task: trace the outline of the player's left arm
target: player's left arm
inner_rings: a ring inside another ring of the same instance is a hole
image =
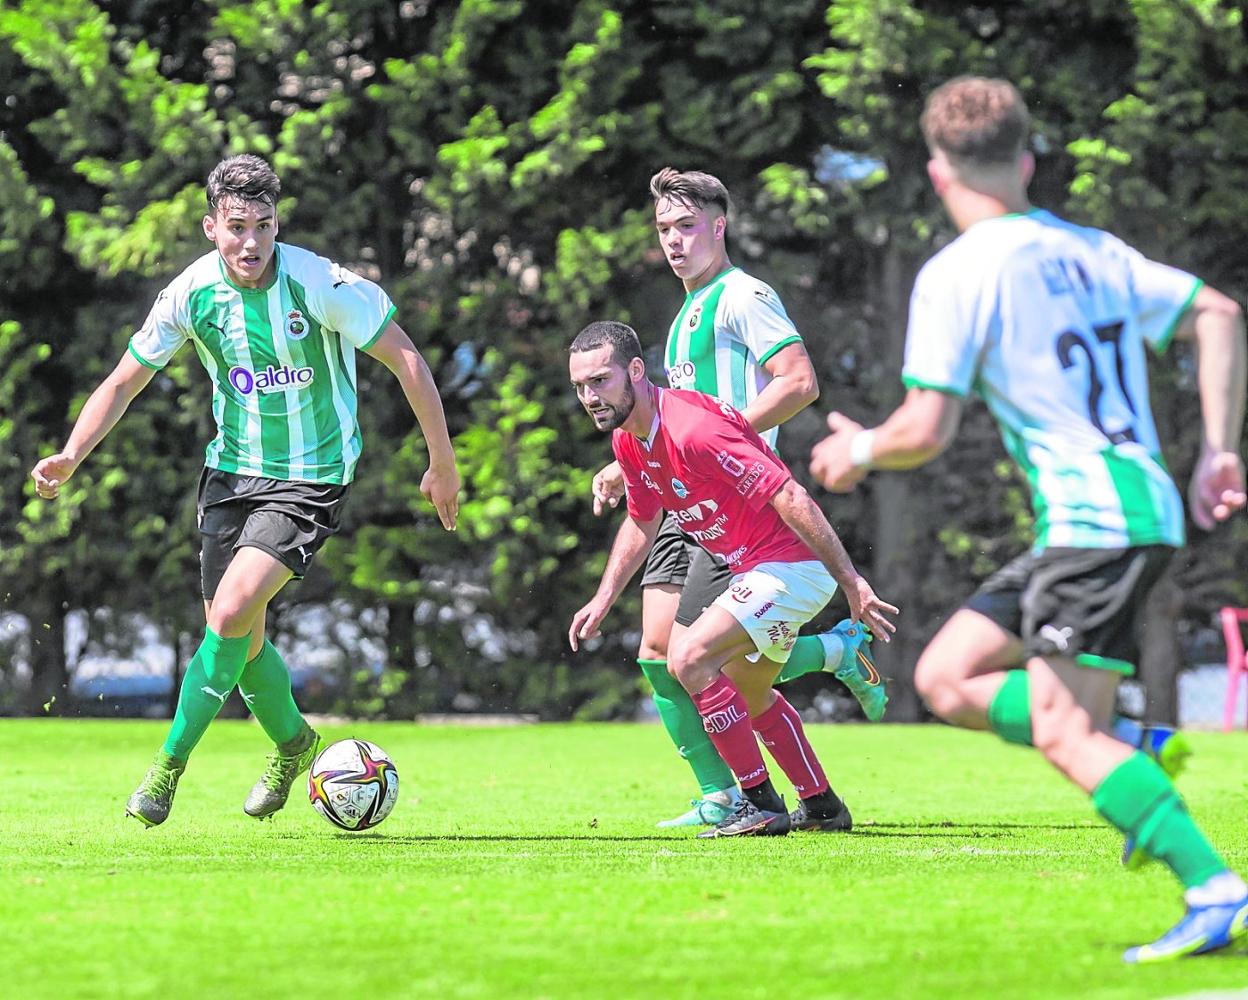
[[[741,412],[753,428],[760,433],[782,424],[818,398],[819,388],[813,365],[799,334],[776,292],[767,284],[744,274],[740,280],[729,285],[724,292],[724,319],[730,332],[759,363],[772,379]]]
[[[440,396],[431,372],[423,357],[401,327],[391,319],[380,336],[365,352],[385,365],[397,378],[422,431],[429,454],[429,468],[422,479],[420,489],[436,508],[445,530],[454,530],[458,512],[458,494],[461,482]]]
[[[902,404],[879,426],[870,430],[838,412],[831,413],[826,420],[832,433],[815,445],[811,454],[810,472],[820,484],[833,492],[848,492],[872,469],[904,470],[918,467],[930,461],[947,449],[956,436],[962,412],[962,401],[957,396],[935,389],[916,387],[909,390]]]
[[[818,381],[809,355],[801,341],[790,343],[777,351],[762,365],[772,379],[741,412],[755,430],[761,433],[785,422],[817,399],[819,395]]]
[[[882,640],[887,641],[896,627],[884,612],[896,614],[899,609],[879,599],[866,579],[858,572],[838,536],[823,513],[804,488],[790,478],[771,499],[770,503],[783,520],[817,556],[846,594],[853,620],[862,621]]]
[[[1203,530],[1210,530],[1246,505],[1245,474],[1239,451],[1248,387],[1248,351],[1245,347],[1245,323],[1242,309],[1234,300],[1210,287],[1202,285],[1175,329],[1174,338],[1194,341],[1197,357],[1197,371],[1203,433],[1201,451],[1189,488],[1189,504],[1193,519]]]

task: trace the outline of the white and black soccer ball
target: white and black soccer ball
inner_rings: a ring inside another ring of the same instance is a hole
[[[397,770],[392,760],[381,748],[365,740],[345,739],[334,743],[322,750],[311,766],[308,779],[309,799],[315,810],[337,827],[351,831],[360,831],[376,826],[390,814],[397,800],[398,790]]]

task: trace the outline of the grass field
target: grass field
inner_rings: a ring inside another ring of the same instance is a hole
[[[1148,998],[1230,994],[1248,987],[1248,948],[1146,969],[1123,966],[1120,951],[1162,933],[1182,912],[1176,883],[1156,866],[1132,876],[1117,866],[1118,839],[1038,757],[985,736],[936,727],[812,727],[812,739],[856,819],[854,833],[708,843],[651,826],[688,799],[687,778],[658,727],[581,725],[476,729],[369,723],[325,730],[328,737],[364,736],[391,752],[402,776],[399,805],[382,827],[360,836],[337,832],[297,796],[275,820],[261,825],[240,811],[267,747],[257,726],[232,722],[214,724],[187,771],[170,821],[150,832],[122,818],[123,804],[165,730],[159,723],[33,720],[0,722],[0,758],[11,784],[0,817],[0,994],[7,997],[449,997],[841,997]],[[1248,870],[1248,736],[1195,735],[1197,755],[1182,784],[1195,813],[1235,867]]]

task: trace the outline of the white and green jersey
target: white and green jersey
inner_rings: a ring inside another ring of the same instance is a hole
[[[277,244],[274,257],[277,274],[264,289],[240,288],[231,282],[215,249],[194,262],[161,292],[141,329],[130,339],[129,351],[140,363],[159,371],[189,339],[213,382],[213,414],[219,431],[206,450],[206,466],[228,472],[291,481],[342,484],[351,482],[363,445],[357,418],[355,351],[368,349],[380,336],[396,309],[387,294],[375,284],[318,255],[291,245]]]
[[[963,397],[973,390],[986,401],[1000,428],[1007,449],[1027,475],[1031,487],[1037,532],[1036,547],[1118,548],[1154,544],[1182,545],[1184,539],[1183,502],[1163,463],[1149,402],[1145,344],[1162,352],[1201,284],[1194,276],[1149,260],[1109,233],[1077,226],[1039,210],[979,221],[927,263],[918,276],[911,301],[903,377],[906,386],[931,388]]]
[[[763,366],[778,350],[802,340],[775,292],[769,286],[733,266],[696,291],[688,293],[684,305],[670,327],[664,363],[671,388],[695,390],[711,395],[742,411],[772,379]],[[774,449],[779,428],[771,428],[761,436]]]

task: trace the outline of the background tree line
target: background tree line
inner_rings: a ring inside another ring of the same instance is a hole
[[[273,625],[289,634],[300,606],[323,606],[344,667],[326,706],[395,717],[461,706],[538,712],[552,718],[627,714],[641,692],[634,663],[636,593],[609,620],[611,632],[591,655],[568,655],[565,623],[592,590],[616,522],[590,515],[588,479],[609,454],[567,388],[566,342],[589,319],[622,318],[657,345],[683,296],[654,239],[646,181],[661,165],[713,170],[736,196],[729,241],[734,260],[775,285],[804,335],[822,381],[822,399],[783,431],[780,449],[804,479],[806,452],[832,407],[872,421],[895,404],[909,288],[918,266],[952,235],[927,184],[917,118],[926,91],[959,72],[1005,75],[1021,86],[1035,117],[1036,202],[1118,234],[1242,299],[1248,280],[1241,230],[1248,213],[1248,47],[1241,9],[1219,0],[1033,0],[1029,3],[892,0],[403,0],[211,0],[1,0],[0,5],[0,625],[0,709],[67,711],[66,683],[83,654],[134,647],[136,621],[151,621],[180,656],[201,626],[193,493],[210,427],[207,384],[189,350],[158,377],[55,505],[34,499],[28,467],[61,443],[86,394],[116,361],[158,289],[208,246],[199,231],[204,177],[221,156],[252,150],[269,158],[283,180],[280,238],[312,248],[382,282],[440,382],[467,486],[459,531],[448,536],[417,492],[424,448],[393,381],[361,363],[362,418],[367,445],[344,533],[327,544],[314,575],[288,593]],[[909,679],[919,647],[978,579],[1021,549],[1030,519],[1025,495],[982,408],[973,408],[954,449],[918,475],[875,475],[857,495],[820,499],[877,590],[904,608],[904,630],[878,661],[895,680],[893,718],[919,717]],[[1171,714],[1178,639],[1224,603],[1246,603],[1244,518],[1211,537],[1195,535],[1150,604],[1144,669],[1159,714]],[[1195,458],[1199,429],[1191,358],[1156,366],[1154,406],[1173,473],[1183,482]],[[71,611],[87,612],[86,640],[67,650],[65,621]]]

